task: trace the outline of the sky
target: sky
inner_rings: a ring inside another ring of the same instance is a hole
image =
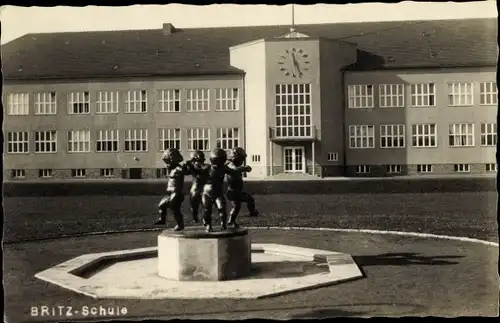
[[[30,33],[107,30],[147,29],[160,29],[163,23],[168,22],[179,28],[233,26],[274,25],[290,25],[292,20],[291,6],[252,5],[220,4],[216,5],[199,6],[176,4],[166,5],[139,5],[119,7],[94,6],[80,7],[59,6],[55,7],[28,7],[6,6],[0,7],[0,18],[2,25],[1,44]],[[438,19],[453,19],[487,17],[497,17],[496,1],[491,0],[455,3],[451,2],[413,2],[407,1],[394,4],[375,3],[335,5],[331,4],[303,5],[295,5],[295,24],[401,20]]]

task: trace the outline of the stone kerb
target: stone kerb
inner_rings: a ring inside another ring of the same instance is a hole
[[[249,276],[251,269],[251,242],[247,229],[230,229],[225,231],[205,233],[203,227],[191,227],[179,232],[164,230],[158,237],[158,273],[160,277],[178,281],[217,281],[230,280]]]

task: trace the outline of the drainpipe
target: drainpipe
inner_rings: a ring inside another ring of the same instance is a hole
[[[341,72],[342,95],[342,116],[343,142],[342,149],[343,147],[343,176],[347,176],[347,167],[346,162],[347,158],[346,157],[347,147],[346,140],[349,136],[346,136],[346,102],[347,102],[345,94],[345,72],[343,69]]]

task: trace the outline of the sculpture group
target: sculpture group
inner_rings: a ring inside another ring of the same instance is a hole
[[[193,179],[190,191],[190,200],[193,222],[199,222],[198,213],[201,204],[203,211],[202,221],[206,232],[213,232],[212,221],[212,209],[214,205],[217,209],[221,223],[221,229],[226,230],[228,226],[235,228],[239,226],[236,221],[242,203],[246,203],[251,216],[257,216],[258,212],[255,207],[255,202],[252,195],[243,191],[243,173],[251,171],[251,167],[244,165],[247,155],[243,148],[238,147],[233,149],[229,160],[225,150],[216,148],[210,152],[209,164],[205,163],[205,156],[203,152],[198,150],[192,153],[190,159],[185,162],[179,150],[174,148],[168,149],[163,156],[163,160],[166,164],[168,181],[166,194],[158,204],[159,219],[154,223],[157,225],[166,224],[167,210],[171,210],[176,224],[174,231],[183,230],[185,226],[181,207],[184,200],[183,188],[185,176],[191,175]],[[226,207],[226,198],[231,202],[232,206],[228,219]],[[224,181],[227,177],[227,193],[224,189]]]

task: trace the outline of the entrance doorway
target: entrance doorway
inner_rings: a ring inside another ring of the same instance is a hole
[[[141,179],[142,177],[142,168],[130,168],[129,173],[130,179]]]
[[[305,151],[304,147],[300,146],[301,147],[284,147],[284,173],[305,173]]]

